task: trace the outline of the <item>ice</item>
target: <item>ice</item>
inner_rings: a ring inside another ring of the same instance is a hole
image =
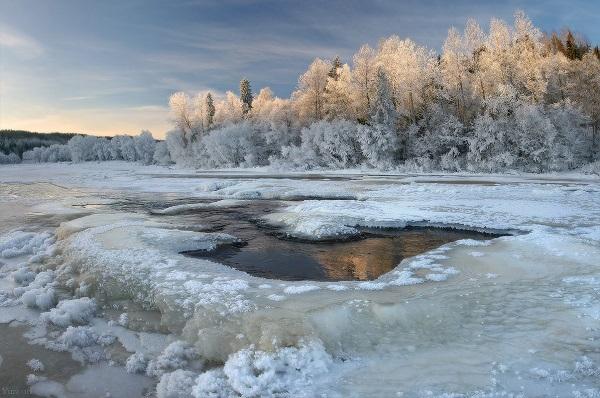
[[[190,203],[203,199],[234,202],[243,198],[279,199],[281,206],[260,220],[302,239],[346,238],[365,227],[431,226],[512,232],[516,234],[486,241],[465,240],[452,243],[405,261],[376,280],[336,282],[278,281],[254,277],[209,260],[182,256],[184,250],[212,250],[220,245],[236,242],[236,236],[182,230],[177,221],[185,207],[173,209],[173,217],[90,208],[91,216],[71,213],[48,241],[16,257],[5,258],[0,286],[6,306],[0,307],[0,320],[35,324],[39,311],[43,296],[53,289],[57,299],[96,297],[99,317],[105,309],[111,309],[110,319],[120,319],[119,313],[128,313],[127,330],[115,322],[74,315],[83,309],[64,310],[64,304],[45,313],[49,330],[35,329],[41,343],[84,341],[68,348],[87,362],[98,360],[101,368],[114,350],[116,384],[137,380],[127,396],[141,396],[138,381],[152,391],[160,381],[162,394],[178,394],[178,386],[184,386],[182,393],[200,397],[261,396],[350,397],[403,395],[407,397],[588,396],[598,395],[598,355],[595,349],[600,311],[598,306],[600,205],[598,181],[575,176],[361,176],[336,180],[269,178],[253,178],[255,172],[245,171],[244,178],[175,177],[160,169],[160,183],[139,166],[106,164],[103,174],[112,174],[111,179],[94,179],[98,172],[90,165],[48,165],[48,170],[25,164],[18,174],[0,174],[0,182],[8,179],[31,182],[43,179],[72,187],[133,193],[152,201],[159,192],[190,197]],[[104,396],[108,384],[101,371],[74,384],[56,384],[51,380],[38,381],[31,388],[67,392],[72,396]],[[135,312],[120,303],[130,303],[160,314],[160,325],[167,334],[160,336],[135,329]],[[15,239],[13,226],[2,229],[0,240],[19,250],[28,244]],[[41,206],[39,202],[55,203],[36,188],[34,198],[40,211],[58,212],[54,205]],[[164,346],[175,340],[186,341],[168,349]],[[150,368],[154,382],[142,376]],[[482,179],[493,181],[495,185],[477,184]],[[62,321],[52,323],[50,313]],[[19,191],[26,196],[32,186]],[[186,358],[186,348],[196,353]],[[25,300],[35,309],[23,308]]]
[[[96,304],[94,300],[86,297],[69,300],[63,300],[59,302],[56,308],[52,308],[50,311],[41,314],[42,319],[46,320],[58,326],[66,327],[75,324],[85,324],[89,322],[95,313],[96,309]]]
[[[149,362],[146,371],[146,375],[153,377],[160,377],[168,371],[180,369],[190,365],[195,360],[197,366],[201,364],[197,351],[182,341],[175,341],[167,346],[159,356]]]
[[[144,354],[140,352],[136,352],[129,357],[126,362],[125,366],[128,373],[136,374],[137,373],[145,373],[147,366],[147,360],[144,355]]]
[[[88,347],[94,345],[97,341],[99,337],[95,331],[91,327],[77,326],[79,327],[68,326],[65,332],[60,336],[59,341],[63,343],[67,347],[81,347],[79,348]]]
[[[246,397],[278,397],[283,396],[308,397],[313,396],[310,389],[318,379],[326,375],[332,364],[332,358],[317,341],[309,344],[301,344],[299,348],[293,347],[283,348],[273,353],[260,351],[250,348],[242,350],[230,356],[224,366],[222,371],[211,370],[199,376],[196,381],[193,391],[195,397],[215,397],[239,395]]]
[[[42,372],[46,369],[45,368],[42,362],[38,359],[33,358],[27,362],[27,365],[32,371],[37,372]]]
[[[156,394],[157,398],[187,398],[191,397],[191,393],[195,382],[196,373],[189,371],[179,369],[169,373],[164,373],[161,377],[156,389]]]
[[[289,286],[285,288],[284,288],[283,292],[287,294],[299,294],[316,290],[320,289],[319,288],[319,286],[313,285],[301,285],[297,286]]]
[[[246,203],[243,201],[234,199],[230,200],[225,199],[209,203],[201,203],[185,204],[173,206],[163,209],[150,211],[154,214],[167,215],[173,215],[189,211],[200,209],[212,208],[227,207],[236,206]]]
[[[18,231],[14,231],[0,238],[0,257],[7,258],[17,257],[28,254],[36,254],[50,246],[54,240],[53,236],[47,232],[41,233]]]

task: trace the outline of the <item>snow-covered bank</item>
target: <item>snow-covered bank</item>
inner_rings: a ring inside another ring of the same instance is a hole
[[[595,347],[599,329],[598,302],[600,263],[600,185],[589,177],[443,176],[282,176],[236,171],[214,175],[177,176],[163,168],[108,163],[100,170],[89,164],[6,167],[0,175],[0,218],[14,217],[15,202],[23,206],[21,232],[4,230],[0,242],[3,254],[0,320],[32,325],[31,340],[50,347],[65,349],[87,364],[95,361],[102,370],[111,361],[115,368],[154,377],[158,396],[221,396],[225,397],[300,396],[435,396],[449,393],[484,396],[592,396],[598,394],[599,356]],[[266,198],[289,200],[282,208],[264,216],[266,222],[282,226],[292,235],[311,238],[353,233],[355,226],[397,227],[421,224],[518,231],[523,233],[483,242],[467,240],[454,242],[402,262],[396,269],[370,282],[295,282],[261,279],[207,260],[181,256],[181,250],[208,249],[236,239],[225,234],[184,230],[178,222],[186,213],[207,206],[197,199],[211,199],[224,208]],[[162,213],[120,211],[104,205],[125,191],[153,199],[157,194],[191,198],[190,203],[164,207]],[[159,317],[152,332],[136,328],[133,315],[136,305]],[[63,391],[66,396],[77,396],[65,381],[32,385]],[[39,182],[58,184],[56,195],[47,195]],[[142,377],[132,384],[139,392],[151,382]],[[63,221],[57,230],[47,220]]]

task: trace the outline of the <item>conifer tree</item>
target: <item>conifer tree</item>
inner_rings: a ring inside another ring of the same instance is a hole
[[[247,79],[242,79],[240,83],[240,99],[242,103],[242,111],[245,116],[252,108],[253,95],[252,94],[250,83]]]
[[[215,111],[215,107],[213,99],[211,93],[207,93],[205,100],[207,128],[209,129],[212,127],[214,120]]]
[[[336,80],[339,78],[339,69],[343,66],[339,57],[340,56],[336,56],[332,62],[332,66],[328,74],[328,77],[333,79]]]

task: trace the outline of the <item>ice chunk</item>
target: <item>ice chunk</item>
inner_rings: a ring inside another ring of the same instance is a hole
[[[86,347],[94,345],[97,341],[99,336],[92,328],[83,326],[73,327],[74,326],[69,326],[64,333],[60,336],[59,341],[67,347]]]
[[[125,367],[128,373],[136,374],[137,373],[145,373],[147,366],[147,361],[143,353],[139,352],[136,352],[127,359]]]
[[[186,367],[191,361],[199,359],[197,351],[192,347],[181,341],[175,341],[167,346],[158,357],[150,361],[146,370],[146,375],[153,377],[159,377],[168,371],[176,370]]]
[[[12,273],[13,278],[14,282],[22,286],[26,286],[34,280],[36,275],[34,272],[30,271],[28,267],[22,267]]]
[[[284,289],[284,293],[289,294],[299,294],[316,290],[320,289],[319,286],[315,285],[292,285],[294,286],[289,286]]]
[[[33,308],[38,308],[42,310],[47,310],[53,307],[56,303],[56,297],[55,290],[50,287],[44,287],[42,288],[33,289],[25,291],[21,297],[21,301],[28,307]]]
[[[202,374],[196,379],[196,383],[192,390],[192,394],[194,398],[225,398],[234,397],[238,395],[233,389],[229,383],[225,374],[222,369],[213,369]]]
[[[43,364],[39,359],[33,358],[26,363],[27,365],[32,371],[37,372],[42,372],[46,369],[45,368]]]
[[[29,254],[35,254],[51,245],[54,241],[54,239],[50,233],[47,232],[39,233],[18,231],[14,231],[0,238],[0,257],[9,258]]]
[[[238,351],[230,356],[224,365],[223,372],[226,379],[218,372],[213,371],[198,378],[193,391],[196,397],[201,397],[203,392],[209,393],[213,396],[227,396],[228,391],[234,390],[239,395],[250,397],[273,396],[292,396],[300,392],[306,393],[306,388],[312,384],[318,377],[327,374],[332,364],[332,359],[319,341],[303,344],[299,347],[286,347],[273,352],[256,351],[252,347]],[[220,395],[216,394],[217,389],[220,389]]]
[[[197,375],[193,372],[179,369],[172,372],[163,374],[156,388],[156,394],[157,398],[187,398],[191,397],[192,388],[195,384],[195,379]]]
[[[85,297],[76,299],[60,301],[56,307],[47,312],[41,314],[41,318],[58,326],[66,327],[75,324],[85,324],[89,322],[95,313],[96,309],[96,305],[95,300]]]

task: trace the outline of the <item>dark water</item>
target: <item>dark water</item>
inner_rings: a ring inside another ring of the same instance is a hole
[[[477,239],[489,239],[494,236],[474,232],[429,228],[411,228],[394,231],[365,231],[359,240],[332,242],[309,242],[281,239],[271,235],[263,235],[250,240],[244,247],[223,246],[212,252],[199,251],[185,253],[196,257],[209,258],[256,276],[286,280],[317,280],[321,281],[358,280],[372,280],[396,267],[402,259],[414,256],[453,241],[466,238]]]
[[[211,259],[256,276],[285,280],[316,280],[320,281],[359,280],[372,280],[396,267],[402,259],[414,256],[453,241],[466,238],[482,240],[494,238],[499,235],[450,229],[413,227],[404,229],[363,229],[361,235],[352,240],[320,242],[296,240],[290,238],[277,229],[268,228],[260,222],[260,217],[281,204],[275,201],[255,201],[248,205],[225,209],[211,209],[197,210],[175,216],[179,224],[184,223],[190,230],[201,225],[212,231],[224,232],[240,238],[244,243],[240,244],[222,246],[211,252],[199,251],[183,253],[190,256]]]
[[[235,207],[195,209],[175,215],[155,215],[161,220],[176,224],[179,228],[197,231],[224,232],[239,238],[243,244],[224,245],[211,252],[197,251],[182,253],[189,256],[210,259],[256,276],[284,280],[306,280],[329,281],[352,280],[372,280],[393,269],[404,259],[433,249],[447,243],[462,239],[473,239],[480,240],[491,239],[500,235],[472,231],[427,227],[411,227],[403,229],[362,229],[360,235],[349,240],[327,241],[310,241],[291,239],[280,230],[268,226],[261,221],[261,217],[286,204],[286,202],[274,200],[255,200]],[[109,206],[127,211],[146,212],[186,203],[206,203],[211,201],[158,195],[151,200],[143,196],[122,198]]]

